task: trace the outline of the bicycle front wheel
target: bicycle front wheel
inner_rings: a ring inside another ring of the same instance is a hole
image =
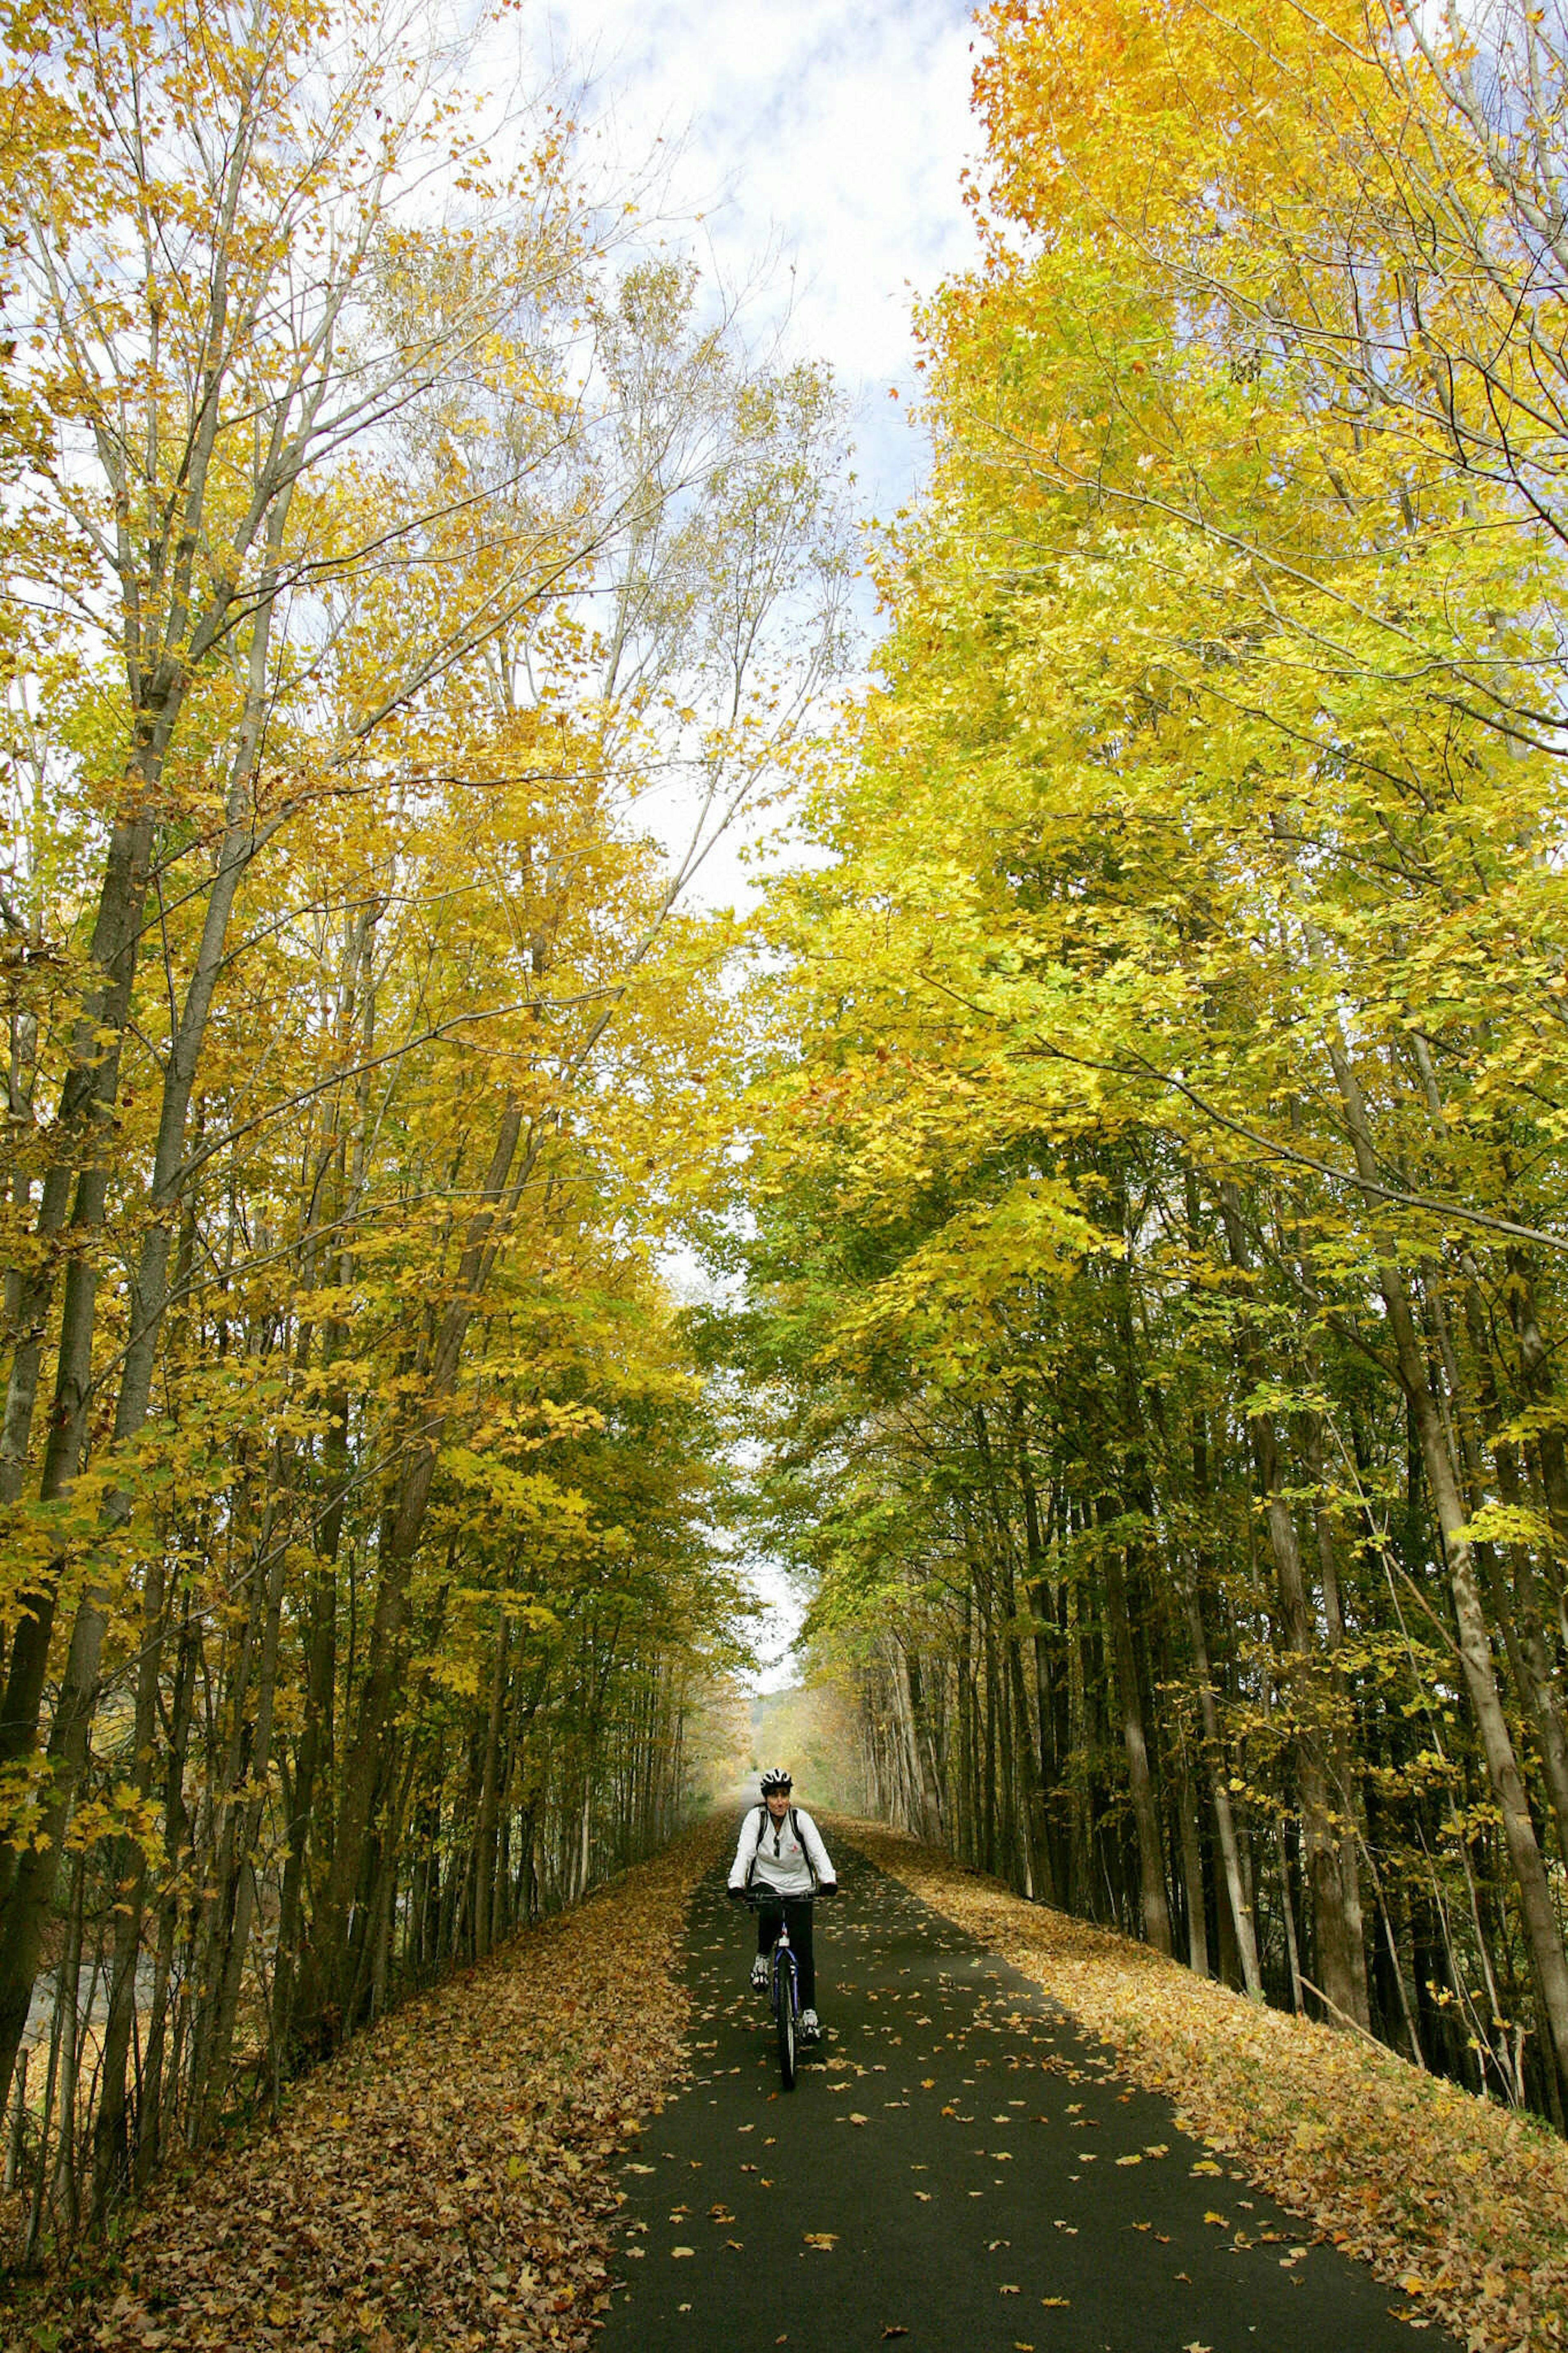
[[[796,2040],[795,1978],[793,1966],[778,1968],[775,1979],[775,2011],[782,2087],[786,2090],[794,2089],[795,2082]]]

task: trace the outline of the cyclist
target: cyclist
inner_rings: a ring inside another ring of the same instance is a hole
[[[783,1921],[786,1920],[798,1970],[801,2003],[800,2030],[804,2041],[817,2041],[821,2031],[815,2005],[815,1969],[812,1937],[812,1896],[836,1893],[837,1877],[811,1815],[791,1804],[792,1777],[786,1769],[773,1766],[761,1776],[762,1803],[747,1810],[728,1881],[731,1901],[742,1902],[755,1883],[781,1899],[758,1911],[758,1949],[750,1981],[755,1989],[765,1989],[769,1983],[771,1956]]]

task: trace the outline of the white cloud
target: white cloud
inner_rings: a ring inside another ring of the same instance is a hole
[[[752,286],[771,256],[771,282],[752,305],[762,335],[787,313],[790,353],[828,362],[851,407],[858,518],[888,520],[916,492],[926,467],[927,442],[909,416],[919,389],[911,311],[947,274],[968,267],[975,251],[960,173],[978,144],[969,102],[975,37],[966,0],[898,0],[879,8],[820,0],[539,0],[540,9],[495,39],[486,62],[500,100],[515,75],[542,70],[568,92],[585,83],[581,117],[614,187],[638,179],[652,154],[665,158],[658,207],[673,242],[692,247],[731,290]],[[706,905],[751,903],[756,882],[742,854],[756,828],[745,819],[706,861],[692,894]],[[644,820],[671,851],[682,847],[690,815],[686,788],[676,781],[645,807]]]
[[[911,305],[973,257],[973,237],[962,203],[960,170],[976,145],[969,102],[973,25],[960,0],[907,0],[879,7],[847,7],[841,0],[701,0],[682,8],[660,0],[555,0],[539,30],[542,45],[563,67],[592,71],[594,108],[629,162],[662,136],[678,153],[670,195],[678,208],[701,214],[717,263],[731,280],[746,280],[770,245],[783,248],[782,282],[794,285],[795,345],[829,361],[858,406],[858,470],[868,511],[886,515],[909,494],[921,471],[922,448],[886,394],[914,389]]]

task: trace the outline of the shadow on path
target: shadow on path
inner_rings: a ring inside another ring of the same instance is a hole
[[[1175,2125],[1169,2102],[1127,2084],[1108,2049],[1051,2008],[1037,1989],[853,1851],[840,1850],[841,1894],[817,1910],[819,2005],[828,2037],[791,2094],[780,2092],[768,2004],[747,1989],[752,1923],[725,1903],[722,1873],[706,1876],[693,1899],[688,1948],[695,2081],[651,2124],[620,2174],[626,2197],[602,2346],[607,2353],[761,2353],[778,2346],[831,2353],[896,2343],[907,2353],[1458,2353],[1453,2339],[1428,2324],[1405,2325],[1399,2295],[1330,2247]]]

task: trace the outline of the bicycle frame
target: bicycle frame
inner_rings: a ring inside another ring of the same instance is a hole
[[[748,1901],[752,1909],[759,1913],[776,1907],[780,1914],[779,1932],[773,1947],[770,1989],[772,2006],[777,2012],[781,1989],[780,1981],[786,1972],[793,2014],[798,2018],[800,2007],[798,1994],[798,1968],[789,1936],[784,1902],[804,1899],[779,1897],[770,1890],[748,1890]]]
[[[771,1978],[771,2003],[777,2030],[782,2078],[785,2090],[795,2088],[797,2027],[800,2012],[798,1968],[789,1936],[785,1900],[771,1890],[752,1889],[748,1891],[748,1903],[757,1912],[776,1907],[780,1915],[779,1931],[773,1948]]]
[[[779,1935],[773,1946],[772,1977],[772,2005],[776,2016],[786,1993],[792,2016],[797,2021],[800,2013],[798,1968],[789,1936],[786,1918],[782,1906]]]

